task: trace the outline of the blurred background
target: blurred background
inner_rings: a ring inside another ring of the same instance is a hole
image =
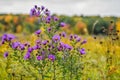
[[[30,10],[34,5],[38,5],[39,6],[43,5],[48,8],[51,12],[52,14],[56,14],[59,18],[60,16],[60,21],[65,21],[63,22],[67,23],[66,27],[65,27],[61,29],[63,30],[70,34],[70,33],[83,34],[93,34],[98,35],[100,34],[105,35],[111,26],[113,27],[115,31],[118,30],[120,30],[120,8],[119,6],[120,0],[23,0],[0,0],[0,33],[10,32],[13,33],[19,33],[30,34],[32,33],[41,27],[36,18],[32,17],[29,16]]]

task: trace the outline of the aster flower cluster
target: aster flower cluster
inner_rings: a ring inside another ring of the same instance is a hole
[[[20,63],[25,67],[26,66],[22,64],[24,64],[29,62],[29,66],[30,65],[36,69],[36,67],[38,71],[40,75],[41,73],[42,79],[40,80],[44,80],[44,71],[43,69],[45,68],[46,64],[52,69],[51,66],[52,63],[54,69],[53,71],[54,75],[53,77],[53,80],[56,80],[56,75],[55,77],[56,69],[56,62],[57,64],[57,65],[65,67],[64,62],[65,59],[67,64],[67,60],[71,62],[68,64],[71,64],[66,66],[71,66],[71,68],[72,69],[67,68],[71,73],[71,75],[73,71],[72,68],[73,68],[72,65],[77,64],[72,62],[71,63],[72,59],[75,60],[77,60],[73,58],[77,57],[80,58],[80,56],[82,56],[87,53],[86,52],[85,48],[81,47],[87,42],[87,40],[83,40],[80,36],[72,34],[70,35],[68,35],[64,32],[57,32],[56,23],[54,24],[52,23],[52,27],[51,25],[46,27],[46,25],[45,26],[46,31],[42,35],[42,30],[38,30],[34,33],[37,38],[33,45],[32,45],[28,42],[22,42],[14,40],[17,38],[14,35],[10,34],[4,34],[2,37],[2,44],[9,43],[9,48],[13,50],[13,52],[6,51],[4,54],[5,59],[6,58],[9,58],[9,55],[14,56],[13,58],[18,59]],[[39,18],[44,21],[43,22],[42,24],[51,24],[51,22],[55,22],[59,20],[56,16],[52,16],[49,10],[43,6],[39,7],[36,4],[30,11],[30,16],[41,17]],[[58,25],[62,26],[60,27],[64,27],[66,24],[63,22],[58,23]],[[67,39],[68,41],[69,42],[64,42],[64,39]],[[81,45],[77,47],[76,46],[76,45]],[[78,60],[77,63],[79,63],[80,61]],[[49,63],[51,63],[51,64],[47,64]],[[64,67],[63,70],[65,69]],[[67,58],[66,56],[67,54]],[[44,36],[46,37],[43,37]],[[58,64],[59,63],[61,64]]]
[[[51,14],[50,10],[44,7],[45,6],[40,6],[40,7],[36,5],[30,10],[30,16],[35,16],[40,18],[40,22],[49,24],[55,22],[59,21],[59,18],[56,16],[51,15]],[[66,24],[64,22],[62,22],[58,24],[60,25],[58,26],[64,27]]]
[[[4,34],[2,37],[2,44],[6,43],[4,42],[9,42],[14,39],[15,39],[15,36],[12,34]]]

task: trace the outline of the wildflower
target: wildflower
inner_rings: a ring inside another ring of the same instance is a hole
[[[41,7],[42,12],[45,8],[44,6],[41,6]]]
[[[69,44],[64,44],[64,48],[70,50],[72,50],[72,46],[68,45]]]
[[[12,34],[4,34],[2,37],[2,43],[4,44],[5,41],[12,41],[10,40],[15,39],[15,36]]]
[[[25,48],[24,44],[20,44],[20,49],[22,50],[26,49]]]
[[[4,54],[4,58],[7,58],[8,56],[8,52],[5,52]]]
[[[74,35],[75,40],[78,36],[79,35]]]
[[[86,40],[84,40],[80,43],[83,44],[84,44],[88,41]]]
[[[51,54],[48,55],[48,59],[50,59],[52,61],[56,60],[55,59],[55,55]]]
[[[36,9],[34,8],[33,7],[30,11],[30,16],[35,16],[36,12]]]
[[[36,57],[38,61],[42,60],[44,58],[42,56],[38,56]]]
[[[34,33],[37,35],[39,35],[41,32],[41,30],[38,30]]]
[[[40,40],[36,40],[36,44],[41,44],[41,41]]]
[[[79,37],[75,40],[78,42],[80,42],[81,38]]]
[[[48,41],[46,40],[45,40],[41,42],[43,43],[41,44],[46,45]]]
[[[10,41],[13,39],[15,39],[15,36],[12,34],[7,34],[7,40]]]
[[[12,47],[13,49],[17,49],[19,47],[20,43],[21,42],[14,42],[13,44],[12,42]]]
[[[45,55],[45,51],[42,51],[41,54],[44,55]]]
[[[64,48],[64,43],[60,42],[60,45],[57,47],[58,51],[62,51]]]
[[[7,41],[7,34],[4,34],[2,37],[2,41]]]
[[[45,15],[50,16],[50,12],[47,8],[44,12],[44,14],[47,14]]]
[[[62,37],[66,37],[66,33],[64,32],[62,32],[61,35]]]
[[[42,48],[38,45],[36,45],[32,47],[34,48],[32,49],[36,50]]]
[[[48,47],[48,51],[51,51],[50,47],[49,49]]]
[[[53,44],[52,47],[53,50],[55,48]]]
[[[29,47],[28,50],[29,54],[30,53],[34,50],[32,47]]]
[[[1,44],[4,44],[6,42],[2,40]]]
[[[37,5],[33,6],[36,8],[34,9],[37,9]]]
[[[60,46],[63,47],[64,47],[65,44],[62,42],[60,42]]]
[[[48,30],[47,31],[49,32],[53,29],[50,27],[46,29]]]
[[[40,15],[40,11],[37,11],[36,14],[37,17],[41,16]]]
[[[61,22],[60,25],[61,27],[65,27],[63,26],[67,25],[63,22]]]
[[[81,54],[82,55],[86,53],[84,48],[80,49],[79,51]]]
[[[56,21],[60,20],[55,16],[53,16],[53,20]]]
[[[30,43],[26,42],[25,44],[24,42],[24,46],[26,46],[30,47]]]
[[[53,41],[56,42],[60,41],[60,36],[58,35],[54,35],[52,38]]]
[[[26,60],[30,58],[30,52],[27,52],[24,57],[25,61]]]
[[[59,46],[58,49],[58,51],[61,51],[62,50]]]
[[[70,34],[70,40],[73,40],[73,36],[74,35]]]
[[[51,16],[47,16],[46,19],[46,23],[50,23],[51,19]]]

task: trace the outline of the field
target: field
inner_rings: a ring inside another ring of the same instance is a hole
[[[34,10],[39,10],[39,7],[38,9],[34,9],[32,8],[30,15],[32,16],[25,15],[19,16],[21,15],[1,15],[0,18],[0,30],[1,28],[0,37],[0,80],[120,80],[120,45],[119,18],[112,17],[108,19],[104,18],[96,17],[75,17],[74,15],[74,19],[69,17],[63,18],[63,16],[50,15],[48,10],[44,10],[47,12],[43,15],[36,13],[34,13]],[[98,18],[100,20],[97,22]],[[63,19],[58,19],[58,18],[62,18]],[[88,22],[91,21],[92,19],[92,22]],[[34,7],[37,8],[37,6]]]

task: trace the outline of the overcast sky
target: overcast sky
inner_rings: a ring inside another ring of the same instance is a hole
[[[14,14],[19,13],[29,13],[29,11],[35,4],[39,5],[43,5],[47,7],[47,8],[51,10],[52,13],[62,14],[71,15],[79,15],[83,14],[86,15],[94,15],[109,16],[120,16],[120,0],[0,0],[0,13],[16,13]]]

